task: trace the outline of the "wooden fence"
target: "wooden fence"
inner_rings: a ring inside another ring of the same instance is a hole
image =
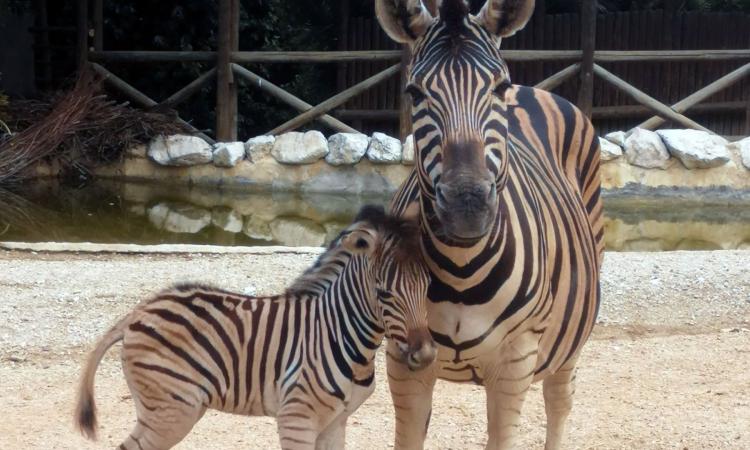
[[[750,58],[730,58],[712,50],[745,50],[750,48],[750,14],[703,12],[673,12],[654,10],[596,14],[595,50],[630,52],[633,58],[623,58],[617,62],[598,62],[601,66],[661,102],[671,105],[746,63]],[[747,117],[750,98],[750,77],[746,77],[689,109],[688,116],[719,134],[733,136],[750,135],[750,121]],[[581,14],[540,15],[536,14],[521,32],[501,43],[506,55],[518,50],[577,50],[582,48]],[[604,79],[595,76],[593,82],[593,119],[600,133],[634,127],[649,115],[650,111]],[[372,93],[355,98],[334,114],[343,120],[351,120],[358,129],[395,129],[398,118],[398,82],[377,87]],[[397,48],[381,30],[376,20],[369,17],[349,18],[346,40],[348,50],[376,50]],[[509,60],[509,68],[513,82],[532,86],[567,66],[568,61],[536,60]],[[377,70],[380,66],[367,62],[347,63],[338,80],[338,89],[342,89]],[[555,89],[555,93],[577,103],[580,79],[571,77]],[[639,59],[641,51],[662,51],[663,58]],[[694,54],[699,58],[679,58],[679,52],[670,57],[672,51],[705,50]],[[700,56],[714,53],[715,58]]]
[[[659,12],[597,15],[595,0],[584,0],[580,15],[536,16],[525,30],[505,42],[503,56],[509,63],[514,81],[556,91],[575,102],[598,123],[600,132],[638,125],[653,129],[668,121],[682,127],[701,129],[732,136],[750,134],[750,32],[750,21],[746,15],[712,15],[713,20],[697,14],[669,15]],[[218,51],[187,52],[169,51],[105,51],[102,39],[102,0],[92,0],[94,11],[89,11],[88,0],[78,0],[78,67],[92,67],[114,87],[143,107],[171,107],[188,100],[204,83],[217,82],[216,139],[224,141],[237,139],[237,78],[301,112],[298,116],[268,131],[270,135],[292,130],[315,120],[336,131],[368,130],[373,127],[398,129],[399,118],[403,118],[399,73],[404,74],[403,53],[390,43],[372,18],[355,18],[344,26],[339,51],[319,52],[259,52],[239,51],[238,44],[239,0],[219,0]],[[141,63],[159,61],[216,62],[216,66],[160,102],[150,98],[105,68],[109,62]],[[310,105],[243,66],[245,64],[338,63],[337,81],[339,93],[317,105]],[[701,123],[682,114],[689,109],[700,114],[719,113],[733,119]],[[706,23],[718,27],[703,37],[694,34],[705,31]],[[401,135],[407,132],[408,120],[401,119]]]

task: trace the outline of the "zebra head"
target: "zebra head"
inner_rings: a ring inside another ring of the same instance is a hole
[[[476,240],[489,232],[498,212],[498,193],[505,185],[508,169],[506,92],[511,85],[508,69],[499,52],[500,39],[513,34],[525,25],[533,12],[534,0],[488,0],[477,15],[470,14],[464,0],[443,0],[437,17],[433,17],[421,0],[376,0],[376,11],[379,22],[388,35],[396,41],[410,46],[412,55],[409,67],[406,91],[412,98],[412,123],[416,148],[418,152],[417,163],[423,207],[433,212],[446,237],[462,240]]]
[[[400,353],[397,357],[412,370],[418,370],[430,365],[436,356],[436,347],[429,330],[427,320],[427,291],[430,280],[430,276],[420,248],[420,231],[418,225],[413,221],[386,215],[382,207],[365,206],[361,211],[347,235],[342,238],[342,245],[352,252],[366,255],[367,269],[374,286],[375,307],[385,330],[385,336],[396,343]]]

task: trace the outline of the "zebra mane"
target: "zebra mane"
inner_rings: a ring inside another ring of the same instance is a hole
[[[294,295],[304,294],[321,295],[340,276],[352,255],[341,243],[343,237],[347,235],[353,228],[369,227],[375,230],[379,235],[370,257],[375,259],[386,250],[392,248],[392,254],[396,263],[403,264],[423,264],[420,242],[420,229],[415,221],[386,214],[383,208],[379,206],[366,205],[360,211],[352,225],[340,233],[338,237],[332,240],[325,252],[320,255],[313,265],[295,280],[287,289],[287,294]]]
[[[444,0],[440,6],[440,19],[445,23],[446,29],[453,38],[458,38],[464,28],[463,23],[469,12],[468,6],[464,0]]]

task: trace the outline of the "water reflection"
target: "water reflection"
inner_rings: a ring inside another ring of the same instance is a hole
[[[259,193],[199,188],[180,188],[143,184],[101,182],[81,189],[67,187],[54,183],[39,183],[25,187],[22,192],[0,191],[0,241],[52,241],[155,244],[160,243],[190,243],[194,244],[320,246],[334,237],[352,218],[364,203],[386,204],[389,197],[340,196],[319,194]],[[609,250],[620,251],[708,250],[715,249],[750,249],[750,209],[746,206],[710,206],[672,200],[644,202],[625,199],[606,199],[605,239]]]

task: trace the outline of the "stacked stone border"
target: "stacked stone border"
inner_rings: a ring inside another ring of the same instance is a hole
[[[257,136],[245,142],[227,142],[210,145],[198,137],[185,135],[162,136],[149,143],[129,150],[122,162],[94,170],[98,176],[106,178],[179,184],[249,188],[265,190],[338,193],[386,193],[395,191],[411,170],[415,156],[413,135],[403,142],[378,131],[370,136],[354,133],[336,133],[327,138],[319,131],[285,133],[278,136]],[[602,184],[605,190],[632,189],[633,187],[750,190],[750,137],[731,143],[721,137],[701,131],[676,129],[652,131],[638,128],[629,132],[617,131],[600,138],[602,169]],[[46,166],[39,169],[39,176],[56,175],[55,167]]]

